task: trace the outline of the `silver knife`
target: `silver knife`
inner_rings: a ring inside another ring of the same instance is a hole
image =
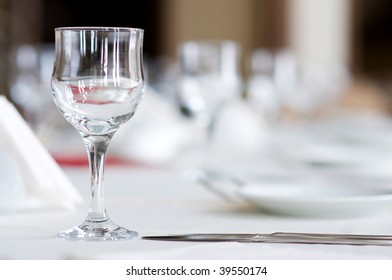
[[[143,236],[142,239],[150,240],[173,241],[185,241],[208,242],[226,242],[271,243],[316,244],[345,245],[357,245],[392,246],[392,235],[380,235],[358,234],[316,233],[277,232],[272,233],[262,234],[258,233],[254,234],[240,233],[197,233],[187,234],[169,235]]]

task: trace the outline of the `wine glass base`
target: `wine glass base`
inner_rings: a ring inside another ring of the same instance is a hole
[[[60,239],[66,240],[81,241],[106,241],[127,240],[134,239],[138,237],[138,232],[134,231],[121,227],[114,223],[109,220],[109,221],[95,223],[89,222],[85,222],[78,226],[59,232],[57,236]]]

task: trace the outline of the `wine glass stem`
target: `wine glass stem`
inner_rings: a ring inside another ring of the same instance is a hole
[[[83,136],[84,143],[87,149],[91,176],[91,198],[90,205],[86,222],[98,223],[103,222],[109,220],[109,216],[107,215],[104,203],[104,197],[103,180],[105,165],[107,150],[111,139],[113,134],[107,135],[89,135]]]

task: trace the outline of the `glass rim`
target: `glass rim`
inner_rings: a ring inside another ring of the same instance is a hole
[[[67,27],[57,27],[53,29],[56,31],[103,31],[123,31],[144,32],[144,29],[139,28],[127,27],[114,27],[96,26],[71,26]]]

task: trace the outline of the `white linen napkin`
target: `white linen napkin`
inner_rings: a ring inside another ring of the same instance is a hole
[[[135,115],[129,122],[123,125],[116,134],[112,141],[111,146],[113,150],[112,152],[138,161],[144,163],[155,165],[164,165],[176,159],[183,150],[183,149],[191,144],[194,138],[192,125],[183,118],[174,104],[154,90],[151,86],[146,86],[146,94]]]
[[[26,199],[26,191],[24,187],[22,173],[16,161],[12,155],[6,151],[2,149],[0,149],[0,209],[1,212],[9,212],[21,208],[24,203]]]
[[[0,191],[1,195],[7,195],[14,192],[14,206],[23,204],[23,207],[30,207],[32,201],[41,203],[34,203],[35,206],[55,206],[68,209],[73,208],[82,201],[82,197],[77,191],[50,154],[45,148],[11,102],[9,102],[5,96],[0,96],[0,129],[1,133],[0,142],[0,150],[9,155],[8,159],[2,159],[7,163],[16,162],[15,166],[12,167],[14,171],[12,179],[8,173],[11,167],[0,170]],[[10,209],[11,205],[0,199],[0,210]],[[21,176],[22,182],[13,181],[13,184],[9,184],[3,183],[12,180],[17,180]],[[20,175],[17,174],[19,169]],[[12,192],[9,188],[13,188]]]

